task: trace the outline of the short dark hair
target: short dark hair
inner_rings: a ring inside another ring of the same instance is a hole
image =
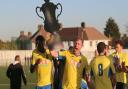
[[[115,45],[119,44],[120,45],[123,47],[124,47],[124,44],[122,40],[116,40],[115,43]]]
[[[21,55],[16,55],[15,57],[15,61],[20,61],[20,59],[16,59],[21,57],[19,56]]]
[[[37,35],[35,42],[36,40],[36,45],[37,45],[41,44],[45,42],[45,40],[43,36],[39,35],[38,37]]]
[[[103,52],[106,47],[105,43],[103,42],[99,42],[97,46],[97,50],[99,54]]]

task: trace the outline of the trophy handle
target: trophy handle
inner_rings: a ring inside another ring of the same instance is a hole
[[[59,2],[57,5],[57,10],[59,5],[61,7],[61,11],[60,12],[57,16],[57,20],[60,15],[61,15],[62,11],[62,6]]]
[[[39,17],[44,20],[44,18],[38,14],[38,9],[39,9],[41,8],[37,6],[36,9],[36,13],[38,16]],[[40,11],[41,11],[41,10],[40,9]]]

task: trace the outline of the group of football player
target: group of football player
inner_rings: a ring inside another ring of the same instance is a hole
[[[36,44],[36,48],[32,53],[32,58],[31,62],[30,71],[32,73],[36,72],[37,78],[37,80],[36,89],[126,89],[127,80],[128,66],[128,57],[127,53],[123,51],[123,42],[120,40],[115,41],[114,47],[115,51],[111,55],[109,52],[109,46],[107,45],[103,42],[99,42],[97,45],[96,53],[90,63],[88,61],[86,57],[81,52],[81,48],[83,47],[83,43],[85,45],[83,40],[78,38],[74,42],[74,46],[70,47],[69,48],[68,50],[64,50],[63,45],[61,42],[47,42],[46,44],[46,40],[41,36],[37,36],[36,41],[35,39]],[[9,69],[7,72],[7,76],[10,77],[11,73]],[[23,72],[22,70],[21,68],[21,72]],[[11,66],[10,69],[12,68]],[[19,89],[21,88],[16,88]]]

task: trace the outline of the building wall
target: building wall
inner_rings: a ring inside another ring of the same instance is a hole
[[[4,50],[0,51],[0,66],[8,66],[9,64],[14,62],[14,59],[16,55],[20,55],[22,65],[23,64],[25,64],[25,58],[31,58],[32,56],[32,50]]]
[[[74,45],[74,42],[72,41],[64,41],[62,42],[64,46],[64,50],[65,48],[66,50],[70,48],[69,47]]]
[[[95,51],[98,43],[100,42],[104,42],[107,46],[109,41],[110,40],[90,40],[86,41],[85,39],[83,46],[82,51],[86,51],[84,50],[89,51]]]
[[[28,65],[29,64],[30,66],[30,62],[31,60],[27,58],[31,58],[32,56],[32,51],[34,50],[4,50],[6,51],[2,50],[4,51],[0,51],[0,66],[8,66],[9,64],[14,62],[14,59],[16,55],[20,55],[21,59],[22,66],[23,65]],[[88,62],[90,62],[92,58],[93,56],[94,58],[94,52],[92,51],[83,51],[82,54],[86,56],[88,60]]]
[[[4,50],[6,51],[3,50],[1,51],[0,52],[0,66],[8,66],[9,64],[14,62],[14,59],[16,55],[20,55],[22,64],[25,65],[25,58],[26,58],[30,57],[28,58],[32,57],[32,50]],[[94,53],[95,55],[94,51],[81,51],[83,55],[85,55],[87,58],[89,63],[94,57]],[[110,50],[110,54],[114,52],[116,50]],[[126,49],[123,51],[128,53],[128,49]]]

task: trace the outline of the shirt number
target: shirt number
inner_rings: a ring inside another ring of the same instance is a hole
[[[98,70],[99,76],[102,76],[103,74],[103,65],[101,64],[98,65]]]

